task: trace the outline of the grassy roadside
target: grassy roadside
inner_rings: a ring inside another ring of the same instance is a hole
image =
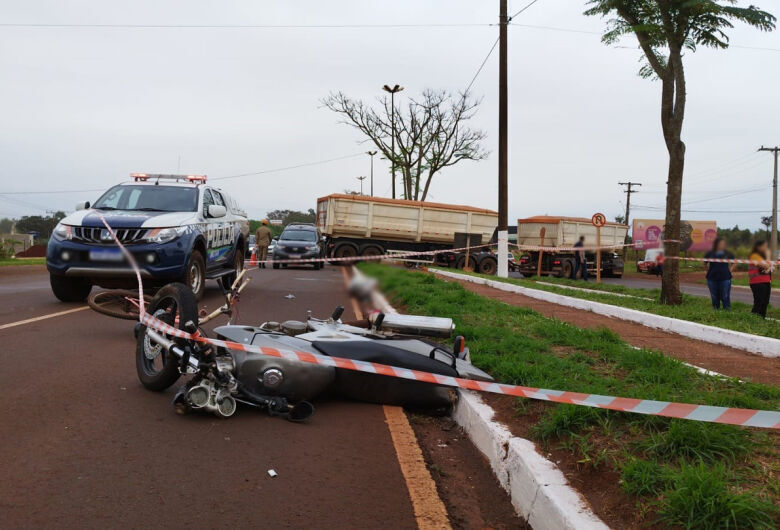
[[[658,301],[660,297],[660,289],[651,289],[629,288],[620,285],[606,284],[599,284],[562,278],[522,279],[511,278],[505,279],[471,273],[473,275],[564,295],[638,310],[660,315],[763,336],[780,339],[780,325],[775,321],[762,319],[752,314],[749,305],[732,300],[732,311],[715,311],[707,298],[683,294],[683,303],[679,306],[662,305]],[[771,318],[780,319],[780,308],[770,307],[767,316]],[[566,288],[567,286],[603,292],[598,293],[586,292]],[[630,296],[635,298],[614,296],[608,293],[616,293]],[[463,271],[456,272],[467,274]]]
[[[25,265],[45,265],[46,259],[42,257],[40,258],[28,258],[6,259],[0,259],[0,267],[8,266]]]
[[[773,527],[780,524],[780,452],[777,433],[719,425],[637,415],[517,399],[517,414],[538,417],[532,432],[542,446],[561,448],[576,456],[580,465],[593,469],[605,468],[621,474],[620,488],[635,501],[644,523],[694,527]],[[361,270],[379,280],[381,289],[395,303],[401,304],[411,313],[452,317],[471,348],[473,362],[502,382],[571,391],[682,402],[774,410],[780,409],[780,388],[709,377],[657,352],[633,349],[609,330],[588,330],[547,318],[531,310],[512,306],[471,293],[455,283],[441,281],[428,274],[411,272],[377,264],[360,264]]]

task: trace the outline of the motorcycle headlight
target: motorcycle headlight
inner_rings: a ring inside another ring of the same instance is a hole
[[[150,230],[146,238],[148,242],[160,244],[170,242],[184,234],[187,228],[186,226],[184,227],[158,228]]]
[[[72,239],[72,227],[61,223],[58,223],[55,227],[53,231],[53,235],[60,239]]]

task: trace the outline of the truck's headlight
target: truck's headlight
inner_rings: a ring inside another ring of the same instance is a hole
[[[61,223],[59,223],[54,227],[53,233],[57,238],[62,239],[72,239],[72,227]]]
[[[173,227],[171,228],[159,228],[150,230],[146,238],[148,242],[163,244],[169,242],[175,239],[185,233],[187,227]]]

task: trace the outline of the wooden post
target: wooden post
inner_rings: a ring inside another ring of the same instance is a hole
[[[469,272],[473,272],[474,268],[470,267],[469,261],[470,257],[470,243],[471,233],[467,233],[466,252],[466,254],[464,266],[464,271]]]
[[[597,274],[597,283],[601,283],[601,253],[600,249],[601,245],[601,227],[597,225],[597,250],[596,248],[597,254],[596,262]]]
[[[542,270],[543,252],[541,249],[539,252],[537,272],[537,277],[541,277]],[[544,240],[546,232],[546,228],[542,227],[540,230],[540,247],[544,247]]]

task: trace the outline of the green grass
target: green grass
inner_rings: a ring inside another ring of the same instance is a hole
[[[518,399],[517,413],[536,418],[531,434],[543,446],[557,446],[571,452],[580,466],[618,471],[622,489],[635,498],[641,513],[654,512],[646,522],[654,523],[657,516],[663,524],[693,528],[752,527],[780,525],[780,515],[774,505],[780,504],[780,489],[776,483],[780,471],[779,436],[765,431]],[[780,410],[780,391],[779,387],[705,376],[676,360],[650,350],[635,350],[608,329],[584,329],[545,317],[529,309],[512,306],[472,293],[456,283],[440,281],[431,275],[374,264],[360,264],[362,271],[377,278],[384,293],[410,313],[451,317],[470,348],[474,364],[492,374],[498,381],[535,387],[628,397],[771,410]]]
[[[45,265],[46,259],[42,257],[40,258],[29,258],[7,259],[0,259],[0,267],[6,266],[25,265]]]
[[[660,289],[629,288],[621,285],[587,282],[562,278],[523,279],[509,278],[505,279],[501,278],[457,271],[464,274],[470,274],[526,287],[642,311],[655,314],[768,337],[780,339],[780,325],[775,321],[762,319],[750,312],[751,306],[740,302],[732,301],[732,309],[728,311],[717,311],[713,309],[709,299],[702,297],[683,294],[683,304],[676,306],[660,304]],[[775,319],[780,319],[780,308],[770,306],[766,316]],[[602,291],[597,293],[585,292],[566,288],[566,286]],[[609,293],[625,294],[636,298],[629,298],[611,295]],[[545,285],[538,282],[552,283],[556,285]]]

